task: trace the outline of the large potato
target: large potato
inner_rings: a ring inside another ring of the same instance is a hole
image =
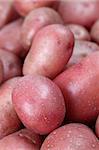
[[[70,23],[79,24],[89,28],[90,27],[91,27],[94,22],[99,18],[99,0],[67,0],[65,1],[61,1],[59,7],[59,9],[58,10],[62,17],[65,23]]]
[[[26,50],[24,50],[21,44],[21,35],[20,37],[21,33],[21,28],[23,20],[21,19],[19,19],[15,21],[11,23],[10,23],[7,25],[1,30],[0,31],[0,48],[4,48],[6,50],[10,51],[19,56],[23,56],[26,55],[27,51],[26,53]]]
[[[0,59],[2,63],[3,67],[3,74],[4,72],[3,76],[4,80],[6,80],[13,77],[21,75],[22,71],[21,73],[21,67],[22,67],[20,59],[14,54],[10,52],[3,49],[0,49]]]
[[[41,141],[40,136],[26,129],[23,129],[15,133],[9,135],[5,137],[1,140],[0,141],[0,150],[40,150]]]
[[[61,89],[65,98],[65,100],[67,108],[67,119],[74,122],[93,123],[91,122],[95,121],[99,113],[99,52],[94,52],[85,58],[79,63],[71,67],[56,77],[55,82]]]
[[[96,133],[99,139],[99,114],[96,122],[96,127],[95,125],[96,129]]]
[[[54,0],[14,0],[14,5],[17,11],[20,15],[25,16],[31,11],[37,8],[51,6],[54,2]]]
[[[77,124],[71,123],[73,124],[68,124],[59,128],[55,130],[51,133],[48,136],[45,140],[41,148],[41,150],[99,150],[99,142],[98,140],[92,131],[86,126],[82,124]]]
[[[31,45],[34,38],[34,37],[39,30],[43,27],[47,25],[59,23],[62,24],[63,22],[60,16],[57,12],[50,8],[44,7],[40,8],[39,8],[32,11],[27,15],[22,26],[22,30],[21,35],[22,39],[22,43],[25,49],[29,49]]]
[[[91,34],[90,32],[92,40],[99,44],[99,20],[97,20],[94,24],[91,29]]]
[[[25,126],[29,129],[37,133],[42,134],[46,134],[50,132],[56,128],[60,126],[65,116],[65,105],[63,96],[60,90],[57,85],[56,85],[49,79],[45,77],[41,76],[33,76],[27,75],[29,76],[22,77],[18,82],[18,83],[13,91],[13,101],[14,107],[19,117]]]
[[[23,73],[24,75],[31,74],[38,74],[46,76],[50,78],[53,78],[62,71],[64,67],[67,63],[69,59],[72,54],[74,43],[74,37],[70,30],[68,29],[63,25],[57,24],[53,24],[55,25],[48,25],[48,26],[41,29],[36,35],[33,41],[32,46],[25,60],[23,67]]]
[[[18,76],[17,78],[13,78],[7,81],[0,86],[0,139],[7,135],[8,135],[20,129],[21,127],[21,123],[17,116],[16,112],[14,110],[12,103],[12,92],[15,85],[18,82],[19,78]],[[0,148],[1,150],[1,146]]]

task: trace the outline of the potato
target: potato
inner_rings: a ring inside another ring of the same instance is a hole
[[[22,39],[22,43],[25,49],[29,49],[31,45],[34,38],[34,37],[39,30],[43,27],[47,25],[59,23],[62,24],[63,22],[60,16],[57,12],[50,8],[44,7],[40,8],[39,8],[32,11],[27,15],[22,26],[22,30],[21,35]]]
[[[74,39],[73,35],[68,28],[67,30],[66,27],[63,25],[57,24],[53,24],[55,25],[48,25],[48,26],[41,29],[36,35],[33,41],[32,46],[25,60],[23,67],[23,73],[24,75],[31,74],[29,75],[38,74],[43,75],[48,77],[52,79],[63,70],[64,67],[68,61],[72,53],[74,44]]]
[[[34,133],[33,133],[30,131],[26,129],[23,129],[17,132],[12,134],[5,137],[1,140],[0,141],[0,150],[12,150],[10,149],[15,150],[40,150],[41,140],[40,141],[40,136]]]
[[[21,44],[21,35],[20,37],[21,33],[21,28],[23,20],[22,19],[18,19],[18,20],[11,23],[7,25],[1,30],[0,31],[0,48],[2,48],[11,52],[12,52],[17,55],[21,57],[21,56],[25,56],[27,52],[28,51],[24,50]]]
[[[13,6],[13,0],[0,0],[0,29],[6,24],[9,22],[10,22],[15,19],[18,18],[18,15]]]
[[[16,86],[13,91],[12,98],[13,96],[13,104],[16,111],[19,117],[25,126],[26,127],[32,131],[39,134],[46,134],[50,132],[56,128],[60,126],[65,116],[65,104],[63,96],[60,90],[57,85],[56,85],[49,79],[45,77],[39,75],[35,76],[36,75],[32,76],[29,75],[22,77],[18,82]]]
[[[62,91],[65,98],[65,100],[67,108],[67,120],[75,122],[89,123],[89,124],[93,123],[96,119],[99,113],[99,83],[98,85],[99,77],[99,53],[98,51],[91,54],[82,60],[82,61],[75,65],[71,67],[56,77],[55,82],[60,88]]]
[[[50,6],[55,2],[52,0],[23,0],[25,1],[21,0],[14,0],[14,5],[17,11],[20,15],[25,16],[31,11],[37,8]]]
[[[76,40],[85,40],[88,41],[86,40],[90,41],[91,39],[89,32],[86,30],[86,28],[80,25],[76,24],[67,24],[66,27],[68,27],[73,33]]]
[[[99,47],[96,43],[92,42],[86,41],[75,40],[75,46],[74,44],[73,54],[70,59],[67,66],[71,66],[78,63],[79,61],[80,63],[80,60],[84,58],[91,53],[97,51],[99,51]]]
[[[1,61],[0,62],[0,85],[2,83],[3,79],[4,72],[3,67],[3,65]]]
[[[82,25],[88,28],[90,28],[95,21],[99,18],[99,0],[69,0],[71,1],[67,0],[65,1],[61,1],[59,6],[58,10],[62,17],[65,23],[69,23],[78,24]]]
[[[0,49],[0,59],[2,63],[4,72],[3,76],[4,80],[6,80],[13,77],[21,75],[22,71],[21,73],[21,67],[22,67],[20,59],[14,54],[8,51],[3,50],[5,49]]]
[[[99,20],[97,20],[94,24],[91,29],[91,32],[90,32],[92,40],[96,42],[98,45],[99,43]]]
[[[41,150],[99,150],[99,142],[98,140],[92,131],[86,126],[82,124],[81,124],[71,123],[73,124],[68,124],[59,128],[55,130],[51,133],[48,136],[45,140],[41,148]]]
[[[21,127],[21,123],[17,115],[16,116],[16,112],[14,110],[12,103],[12,91],[16,83],[18,82],[19,78],[18,76],[17,78],[13,78],[7,81],[0,86],[0,139],[20,129]],[[0,148],[1,150],[1,146]]]
[[[96,127],[95,125],[96,129],[96,133],[98,138],[99,138],[99,114],[96,122]]]

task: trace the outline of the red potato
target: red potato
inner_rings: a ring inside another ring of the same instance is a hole
[[[56,128],[60,126],[65,116],[65,105],[63,96],[60,90],[57,85],[56,85],[49,79],[45,77],[41,76],[32,76],[28,75],[21,78],[13,91],[13,104],[16,111],[19,117],[25,126],[26,127],[32,131],[39,134],[46,134],[50,132]]]
[[[27,15],[22,26],[22,30],[21,34],[23,47],[26,49],[29,49],[31,45],[34,38],[34,37],[39,30],[43,27],[51,24],[57,24],[55,23],[63,24],[63,22],[59,14],[54,10],[50,8],[44,7],[40,8],[39,8],[32,11]]]
[[[95,125],[97,137],[99,138],[99,114],[96,122],[96,127]]]
[[[22,65],[20,59],[14,54],[8,51],[3,50],[5,49],[0,49],[0,61],[2,62],[3,68],[3,74],[4,72],[3,76],[4,80],[6,80],[13,77],[21,75],[22,71],[21,73],[21,69]]]
[[[32,46],[25,60],[23,67],[23,74],[25,75],[29,74],[33,75],[34,74],[38,74],[49,77],[49,78],[53,78],[62,71],[64,67],[67,63],[72,54],[74,43],[74,37],[70,30],[68,29],[63,25],[57,24],[53,24],[55,25],[50,25],[40,30],[36,35],[32,44]]]
[[[96,43],[92,42],[86,41],[75,40],[75,46],[74,44],[73,54],[70,59],[67,65],[67,66],[71,66],[80,62],[82,58],[83,59],[84,58],[91,53],[97,51],[99,51],[99,47]]]
[[[4,75],[3,65],[1,61],[0,62],[0,85],[2,83]]]
[[[0,139],[1,139],[6,136],[14,132],[15,132],[20,129],[22,125],[21,122],[18,117],[13,107],[12,102],[12,92],[15,85],[18,82],[19,78],[18,76],[17,78],[13,78],[7,81],[0,86]],[[1,150],[1,145],[0,148]]]
[[[59,6],[58,10],[62,17],[65,23],[68,23],[79,24],[88,28],[90,28],[95,21],[99,18],[99,0],[70,0],[70,1],[68,0],[66,1],[61,1]]]
[[[82,61],[75,65],[71,67],[56,77],[55,82],[60,88],[62,91],[65,98],[65,100],[67,108],[67,120],[75,122],[89,123],[89,124],[94,122],[96,119],[99,113],[99,83],[98,85],[99,77],[99,52],[94,52],[82,60]]]
[[[51,133],[48,136],[45,140],[41,148],[41,150],[99,150],[99,142],[98,140],[92,131],[86,126],[82,124],[81,124],[71,123],[73,124],[68,124],[59,128],[55,130]]]
[[[91,29],[91,32],[90,32],[92,40],[99,44],[99,20],[97,20],[94,24]]]
[[[76,40],[83,40],[90,41],[91,39],[90,35],[86,28],[80,25],[76,24],[67,24],[66,27],[68,27],[73,33]]]
[[[14,5],[17,11],[20,15],[25,16],[31,11],[38,8],[43,7],[51,6],[54,2],[54,0],[23,0],[25,1],[21,0],[14,0]]]
[[[15,150],[40,150],[41,140],[40,141],[40,136],[35,133],[33,133],[30,131],[26,129],[23,129],[15,133],[9,135],[5,137],[1,140],[0,141],[0,150],[12,150],[10,149]]]
[[[6,24],[9,22],[13,21],[14,19],[18,18],[18,15],[13,6],[13,0],[0,0],[0,29]]]
[[[24,50],[21,44],[21,28],[23,21],[22,19],[18,19],[18,20],[11,23],[5,26],[0,32],[0,48],[2,48],[8,51],[12,52],[17,55],[21,57],[21,56],[25,56],[27,52],[28,51]]]

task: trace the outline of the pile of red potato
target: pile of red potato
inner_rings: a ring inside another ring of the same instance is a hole
[[[99,150],[99,0],[25,0],[0,0],[0,150]]]

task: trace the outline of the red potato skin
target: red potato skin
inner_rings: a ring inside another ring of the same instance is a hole
[[[51,133],[48,136],[45,140],[43,144],[42,145],[41,150],[49,150],[47,149],[52,150],[99,150],[99,142],[98,140],[92,131],[86,126],[82,124],[81,124],[71,123],[73,124],[68,124],[59,128],[55,130]]]
[[[26,55],[27,51],[23,49],[21,42],[21,28],[23,21],[22,19],[19,19],[15,21],[11,23],[10,23],[3,28],[0,32],[0,48],[2,48],[15,54],[21,57],[24,57]]]
[[[75,65],[71,67],[56,77],[55,82],[60,88],[65,98],[66,105],[67,109],[67,120],[75,122],[79,122],[89,124],[93,123],[96,119],[99,113],[99,91],[98,93],[99,87],[98,81],[99,75],[99,52],[94,52],[82,60],[82,61]]]
[[[65,26],[68,27],[72,32],[73,33],[76,40],[83,40],[90,41],[91,39],[90,35],[86,28],[80,25],[76,24],[69,24]]]
[[[14,54],[8,51],[3,50],[5,49],[0,49],[0,59],[2,63],[3,67],[3,70],[4,74],[3,75],[4,81],[16,76],[20,76],[22,74],[21,67],[22,69],[22,65],[20,59]]]
[[[99,139],[99,114],[98,116],[95,127],[96,131],[96,134]]]
[[[19,117],[25,126],[26,127],[32,131],[34,131],[34,132],[42,135],[50,132],[56,128],[60,126],[65,116],[65,105],[63,96],[60,90],[57,85],[56,85],[49,79],[45,77],[41,76],[31,76],[29,75],[21,78],[13,91],[12,98],[13,96],[13,104],[16,111]]]
[[[3,65],[1,61],[0,62],[0,85],[2,83],[4,75]]]
[[[14,0],[14,5],[17,11],[20,15],[25,16],[31,11],[38,8],[42,7],[46,7],[50,6],[55,2],[52,0],[23,0],[25,1],[21,0]]]
[[[97,20],[94,24],[91,29],[91,32],[90,32],[92,40],[98,44],[99,44],[99,20]]]
[[[90,28],[95,21],[99,18],[99,1],[97,0],[72,0],[68,1],[69,0],[65,1],[61,1],[59,6],[58,10],[62,17],[65,23],[68,23],[79,24],[88,28]]]
[[[15,133],[9,135],[5,137],[1,140],[0,141],[0,149],[3,150],[12,150],[10,149],[17,150],[40,150],[41,140],[40,141],[40,136],[35,133],[32,132],[26,129],[23,129]]]
[[[72,54],[74,43],[74,37],[70,30],[68,29],[63,25],[57,24],[53,24],[55,25],[50,25],[40,30],[36,35],[32,44],[32,46],[25,60],[23,67],[23,73],[24,75],[31,74],[29,75],[38,74],[51,78],[52,79],[60,73],[64,68]]]
[[[0,87],[0,139],[1,139],[6,136],[14,132],[15,132],[20,129],[22,125],[21,122],[18,117],[13,107],[12,102],[12,92],[15,85],[18,81],[20,77],[16,77],[18,78],[13,78],[3,83]],[[1,150],[1,146],[0,148]]]
[[[34,38],[34,37],[39,30],[43,27],[51,24],[55,24],[60,23],[58,24],[63,24],[62,18],[60,16],[56,11],[50,8],[44,7],[40,8],[39,8],[32,11],[27,15],[22,26],[22,30],[21,35],[23,47],[26,49],[29,49],[31,45]]]

